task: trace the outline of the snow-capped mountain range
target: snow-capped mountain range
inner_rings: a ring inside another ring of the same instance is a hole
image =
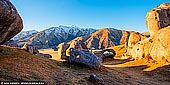
[[[68,26],[60,25],[57,27],[51,27],[42,31],[39,31],[39,32],[35,30],[25,31],[20,32],[20,33],[13,38],[11,39],[16,42],[20,47],[25,43],[34,44],[32,45],[38,46],[36,47],[40,49],[47,48],[55,48],[59,43],[63,42],[67,42],[77,37],[88,35],[96,31],[96,29],[90,28],[82,28],[75,26]]]
[[[32,36],[32,35],[37,33],[39,31],[34,30],[31,30],[27,31],[22,31],[13,38],[11,39],[13,40],[17,40],[27,38]]]

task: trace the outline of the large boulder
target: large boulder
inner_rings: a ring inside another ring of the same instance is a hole
[[[85,44],[82,40],[73,40],[70,44],[69,48],[66,50],[66,56],[70,56],[70,49],[73,48],[80,50],[89,51],[86,49],[88,49]]]
[[[58,48],[58,55],[60,59],[66,59],[66,51],[69,47],[70,45],[64,42],[62,43],[60,43],[57,48]]]
[[[2,44],[9,40],[13,37],[23,29],[23,23],[21,18],[18,13],[16,9],[9,0],[0,0],[0,44]]]
[[[22,48],[23,49],[30,53],[34,54],[38,54],[39,52],[37,48],[36,47],[36,46],[29,44],[25,43]]]
[[[84,43],[85,42],[83,42],[80,40],[73,40],[73,41],[69,43],[71,44],[63,43],[59,44],[58,47],[58,54],[60,58],[67,61],[71,63],[75,62],[76,63],[83,64],[89,67],[98,69],[99,68],[100,68],[102,61],[102,57],[103,59],[102,55],[98,54],[99,55],[100,55],[99,57],[94,54],[90,52],[89,51]]]
[[[147,37],[139,33],[135,32],[131,32],[129,38],[127,45],[126,43],[125,46],[127,50],[125,54],[124,53],[125,56],[124,57],[130,58],[133,53],[134,53],[134,48],[135,50],[137,46],[135,46],[137,42],[138,43],[140,41],[141,41],[147,38]],[[127,55],[127,56],[126,57],[126,55]]]
[[[71,48],[70,51],[70,55],[71,56],[67,57],[67,59],[70,63],[74,62],[78,63],[83,64],[91,68],[99,69],[100,68],[102,63],[102,59],[94,54],[90,52],[87,52],[75,49],[76,48]]]
[[[161,29],[170,25],[170,3],[165,3],[158,6],[158,7],[153,9],[147,13],[146,18],[146,24],[147,26],[151,36],[154,36],[157,31]]]
[[[131,32],[128,40],[128,47],[132,47],[138,42],[145,39],[146,37],[147,39],[147,37],[137,32]]]
[[[157,61],[160,61],[165,58],[170,64],[170,27],[165,27],[167,28],[164,28],[158,31],[153,40],[153,42],[149,50],[150,54],[152,58],[153,59]]]
[[[149,49],[150,47],[152,42],[151,38],[147,38],[143,40],[138,42],[139,43],[134,44],[136,45],[132,48],[131,54],[131,58],[136,60],[144,58],[145,56],[149,54]]]
[[[112,49],[105,49],[103,50],[104,58],[113,58],[116,54],[116,52]]]
[[[94,51],[93,53],[97,56],[103,60],[105,57],[106,56],[102,53],[104,52],[98,51]]]

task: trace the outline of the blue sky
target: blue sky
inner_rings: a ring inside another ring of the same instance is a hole
[[[98,28],[111,27],[119,29],[131,30],[138,31],[147,31],[145,20],[146,13],[153,8],[158,7],[156,6],[162,3],[167,2],[169,1],[167,0],[12,0],[10,1],[14,4],[18,11],[24,22],[24,29],[22,30],[29,30],[33,29],[38,30],[42,30],[49,27],[53,26],[64,25],[75,25],[81,27],[89,27]]]

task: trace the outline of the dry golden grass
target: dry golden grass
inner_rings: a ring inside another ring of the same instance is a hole
[[[58,56],[58,51],[54,51],[53,49],[43,49],[39,50],[40,53],[49,54],[53,57],[51,58],[58,61],[62,61]]]
[[[169,74],[170,68],[169,66],[158,69],[154,70],[154,72],[144,72],[139,68],[138,67],[132,68],[110,68],[104,67],[102,66],[100,70],[91,69],[79,64],[70,64],[66,62],[63,62],[36,56],[27,52],[23,50],[14,48],[0,47],[0,81],[43,81],[47,84],[52,85],[60,84],[61,85],[65,84],[74,85],[82,85],[80,84],[89,85],[93,85],[93,83],[88,81],[87,77],[90,73],[94,73],[98,76],[102,78],[103,78],[104,82],[105,85],[123,85],[127,84],[134,85],[143,85],[147,84],[152,85],[158,84],[156,85],[162,84],[167,85],[170,83]],[[110,61],[114,63],[117,62],[121,62],[118,60],[117,60]]]

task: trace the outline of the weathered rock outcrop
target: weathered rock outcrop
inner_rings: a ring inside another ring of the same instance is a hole
[[[102,60],[103,59],[90,52],[89,51],[84,43],[85,42],[83,42],[80,40],[76,40],[69,43],[70,44],[64,43],[62,43],[58,45],[58,54],[60,58],[60,59],[65,60],[71,63],[74,62],[81,64],[83,64],[89,67],[98,69],[99,68],[100,68]]]
[[[35,48],[37,47],[30,44],[25,43],[23,47],[21,48],[23,49],[30,53],[34,54],[38,54],[39,52],[37,48]]]
[[[157,61],[160,61],[165,58],[170,64],[170,27],[165,27],[167,28],[164,28],[158,31],[158,33],[156,33],[155,38],[154,36],[153,42],[149,50],[150,54],[152,58],[153,59]]]
[[[102,59],[94,54],[93,53],[80,50],[74,49],[76,48],[71,48],[70,51],[70,55],[71,56],[67,57],[67,59],[70,63],[74,62],[78,63],[83,64],[91,68],[99,69],[101,67],[102,63]]]
[[[154,60],[160,62],[164,59],[165,60],[168,62],[170,62],[170,3],[166,3],[162,4],[156,8],[155,8],[148,13],[146,17],[146,20],[149,32],[150,32],[151,36],[152,37],[148,38],[143,37],[143,40],[139,35],[137,36],[136,34],[132,36],[133,35],[130,35],[128,43],[128,46],[126,54],[129,54],[131,58],[136,59],[141,59],[148,56],[148,55]]]
[[[128,47],[132,47],[138,42],[145,39],[146,38],[148,38],[144,36],[139,33],[135,32],[131,32],[128,40]]]
[[[22,30],[23,26],[22,20],[18,13],[16,9],[9,0],[0,0],[0,44],[2,44],[7,41],[13,37]]]
[[[58,48],[58,57],[61,59],[66,59],[66,51],[69,47],[70,45],[66,43],[60,43],[57,48]]]
[[[131,57],[136,60],[144,58],[145,56],[149,54],[149,49],[152,42],[150,38],[147,38],[143,40],[136,43],[133,47],[131,51]]]
[[[141,46],[140,42],[148,37],[146,37],[146,36],[136,32],[131,32],[128,40],[128,43],[126,43],[125,47],[127,50],[125,54],[124,54],[122,58],[126,58],[124,59],[128,58],[132,58],[130,57],[137,59],[138,59],[136,55],[140,55],[143,53],[140,52],[141,48],[139,51],[139,47],[140,49],[142,45],[143,47],[143,43]],[[139,54],[136,54],[137,53]]]
[[[84,42],[81,41],[83,40],[72,40],[74,41],[70,42],[70,46],[69,47],[66,51],[66,56],[70,56],[70,49],[73,48],[80,50],[89,51],[86,49],[88,49],[84,43]]]
[[[153,9],[147,13],[146,18],[146,23],[151,36],[154,36],[156,32],[160,29],[161,29],[170,25],[170,3],[165,3],[158,6],[158,7]]]

